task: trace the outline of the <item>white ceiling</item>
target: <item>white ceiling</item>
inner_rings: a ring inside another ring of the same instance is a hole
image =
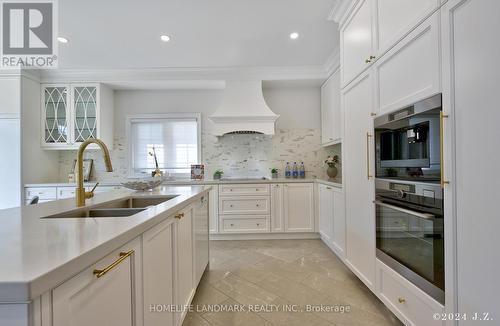
[[[59,0],[59,35],[69,39],[69,44],[59,44],[59,69],[108,69],[174,67],[221,67],[296,66],[323,65],[338,46],[339,36],[336,23],[326,19],[337,0],[84,0]],[[161,34],[169,34],[172,39],[167,44],[159,40]],[[300,34],[299,40],[293,41],[288,36],[293,30]]]

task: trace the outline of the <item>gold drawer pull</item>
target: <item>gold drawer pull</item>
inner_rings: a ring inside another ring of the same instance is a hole
[[[134,249],[127,252],[120,252],[119,256],[121,257],[119,258],[111,264],[105,268],[101,270],[97,269],[94,270],[93,273],[97,278],[99,278],[103,276],[113,269],[129,257],[134,253]]]
[[[234,224],[230,224],[230,226],[234,226]]]
[[[259,204],[256,204],[256,207],[259,207]]]
[[[400,297],[399,299],[398,297],[398,301],[401,305],[402,304],[406,303],[406,300],[405,299]]]
[[[180,213],[174,216],[176,219],[182,219],[180,218],[184,217],[184,213]]]

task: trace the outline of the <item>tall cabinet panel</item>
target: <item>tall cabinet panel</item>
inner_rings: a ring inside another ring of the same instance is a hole
[[[344,162],[344,173],[346,202],[346,245],[347,251],[346,260],[353,270],[368,287],[373,288],[375,268],[375,221],[373,199],[374,201],[374,188],[373,173],[374,169],[373,152],[373,120],[371,116],[373,103],[373,89],[372,76],[370,72],[363,74],[343,91],[343,103],[345,111]]]
[[[500,52],[500,44],[497,39],[492,40],[492,31],[500,31],[500,2],[495,0],[472,1],[468,0],[449,0],[442,9],[443,26],[444,82],[443,104],[445,113],[449,116],[445,121],[445,154],[444,175],[451,183],[445,187],[445,208],[445,216],[453,216],[444,221],[449,227],[445,236],[449,241],[456,229],[456,238],[448,242],[446,249],[446,266],[452,268],[457,267],[456,280],[457,288],[453,290],[453,279],[447,278],[447,306],[456,299],[456,312],[472,314],[476,312],[486,312],[498,323],[500,316],[498,271],[500,270],[500,239],[497,234],[500,227],[498,207],[500,176],[498,172],[500,133],[498,126],[500,119],[500,111],[498,107],[499,82],[500,69],[497,63]],[[458,325],[472,325],[476,323],[470,319],[466,321],[459,321]],[[453,244],[456,244],[456,262],[453,262]],[[452,288],[454,295],[450,294]]]

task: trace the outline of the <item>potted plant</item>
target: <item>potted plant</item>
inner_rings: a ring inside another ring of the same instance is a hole
[[[222,169],[218,169],[214,172],[213,176],[214,180],[218,180],[221,179],[221,178],[224,173]]]
[[[335,156],[328,156],[324,163],[328,165],[327,173],[328,177],[333,179],[334,178],[336,177],[338,173],[338,168],[337,170],[336,165],[339,161],[339,159],[338,155],[333,155]]]
[[[277,179],[278,177],[278,172],[279,172],[277,168],[272,168],[271,171],[272,177],[273,179]]]

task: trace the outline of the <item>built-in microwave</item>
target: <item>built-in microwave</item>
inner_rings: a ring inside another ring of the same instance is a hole
[[[429,181],[440,181],[440,114],[442,110],[442,103],[441,94],[439,94],[392,113],[384,115],[375,119],[376,171],[377,177],[382,178]]]

